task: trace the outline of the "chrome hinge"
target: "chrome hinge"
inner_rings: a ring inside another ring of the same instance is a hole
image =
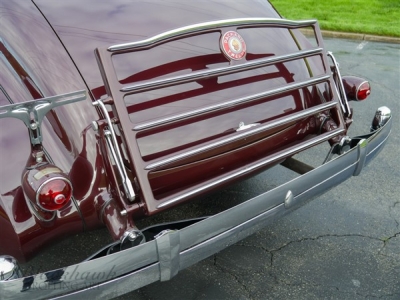
[[[122,181],[123,186],[125,195],[130,201],[134,201],[136,196],[133,187],[132,183],[127,174],[125,168],[122,157],[117,140],[116,136],[111,119],[110,118],[106,107],[102,100],[100,99],[92,103],[95,106],[99,106],[103,113],[106,119],[108,126],[108,130],[105,130],[104,133],[105,138],[113,159],[115,163]],[[99,126],[92,124],[92,128],[97,131]]]

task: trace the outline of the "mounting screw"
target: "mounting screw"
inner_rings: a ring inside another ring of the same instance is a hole
[[[43,151],[39,151],[35,153],[35,159],[37,163],[39,163],[43,162],[44,151],[43,153]]]
[[[35,122],[30,124],[30,128],[33,130],[36,130],[38,128],[38,124]]]

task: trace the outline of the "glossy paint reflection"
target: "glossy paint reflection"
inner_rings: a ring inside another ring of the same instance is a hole
[[[0,179],[0,221],[11,243],[0,245],[2,251],[23,259],[32,255],[42,246],[86,228],[91,229],[102,225],[99,213],[107,201],[116,197],[121,201],[111,208],[109,214],[120,211],[125,205],[130,207],[128,218],[145,213],[144,202],[123,205],[113,167],[107,159],[107,150],[100,138],[90,128],[91,122],[101,119],[91,102],[105,93],[102,80],[93,51],[99,47],[140,40],[172,29],[197,23],[226,19],[254,16],[263,17],[279,17],[268,2],[255,1],[250,4],[242,1],[212,2],[206,8],[202,1],[148,2],[132,0],[102,1],[88,0],[84,5],[78,0],[59,2],[48,0],[21,1],[15,2],[0,0],[0,83],[8,96],[1,97],[2,101],[20,102],[85,89],[91,91],[92,99],[59,107],[51,111],[43,123],[44,147],[48,160],[70,176],[74,189],[75,204],[70,210],[59,213],[52,227],[42,226],[32,214],[30,208],[22,205],[24,198],[19,188],[21,175],[30,154],[26,128],[15,120],[0,120],[1,131],[0,138],[2,171]],[[263,89],[307,79],[313,75],[304,62],[300,60],[252,70],[244,78],[233,74],[215,79],[199,80],[190,88],[166,89],[125,100],[132,117],[132,124],[194,108],[256,93]],[[171,138],[170,144],[148,150],[166,130],[147,130],[139,139],[144,156],[149,160],[176,147],[187,148],[199,138],[205,140],[236,132],[239,123],[262,123],[274,118],[318,104],[311,98],[306,100],[302,92],[296,91],[281,98],[281,107],[275,98],[254,103],[260,112],[253,114],[246,104],[226,115],[216,114],[209,118],[199,118],[189,130],[197,138],[190,138],[180,127],[187,124],[174,124],[168,128]],[[137,53],[134,60],[129,56],[115,60],[121,82],[127,84],[184,72],[210,69],[231,64],[219,51],[219,32],[202,38],[165,44],[153,51]],[[296,41],[288,30],[278,29],[274,31],[245,29],[240,32],[248,47],[245,60],[250,61],[262,57],[289,53],[310,46],[300,35]],[[127,221],[125,217],[115,224],[109,223],[114,238],[119,236]],[[283,133],[284,138],[303,139],[313,127],[303,131],[292,129],[290,137]],[[258,159],[261,151],[243,150],[240,154],[251,159]],[[260,149],[269,150],[265,136],[258,136],[260,143],[264,143]],[[156,183],[155,189],[161,194],[166,192],[163,183]],[[201,176],[212,171],[204,167]],[[316,62],[313,71],[322,69]],[[186,177],[180,169],[180,176]],[[225,167],[229,159],[221,167]]]
[[[27,1],[20,2],[0,1],[0,80],[2,90],[1,105],[20,102],[85,89],[85,85],[65,50],[47,22],[33,4]],[[0,222],[3,228],[1,237],[7,239],[8,243],[0,243],[0,253],[10,254],[22,261],[30,257],[41,247],[67,235],[82,231],[83,221],[75,206],[67,210],[60,211],[52,227],[44,226],[32,213],[20,188],[21,176],[30,152],[29,133],[21,121],[9,118],[0,120],[0,163],[2,168],[0,174]],[[74,164],[82,169],[80,173],[90,178],[103,177],[102,168],[94,167],[99,155],[96,146],[96,138],[92,131],[87,135],[85,130],[92,120],[99,119],[88,98],[87,102],[73,104],[52,110],[43,123],[42,130],[46,155],[53,163],[68,173]],[[82,206],[90,199],[92,207],[93,195],[103,191],[93,184],[106,181],[90,179],[85,181],[87,186],[77,186],[77,205]],[[100,223],[95,211],[92,209],[85,212],[86,223],[93,227],[98,227]]]

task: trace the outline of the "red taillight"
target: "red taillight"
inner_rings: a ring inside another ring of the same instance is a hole
[[[371,88],[369,82],[362,78],[357,77],[353,76],[343,76],[342,79],[343,84],[347,98],[349,101],[353,100],[360,101],[364,100],[369,96],[371,92]]]
[[[357,94],[357,100],[360,101],[364,100],[370,95],[371,91],[371,90],[370,86],[368,82],[364,82],[358,87]]]
[[[64,178],[60,177],[58,178],[53,178],[43,183],[38,190],[36,196],[36,201],[39,207],[45,210],[49,211],[53,211],[58,210],[65,206],[71,199],[72,193],[72,187],[70,182]]]

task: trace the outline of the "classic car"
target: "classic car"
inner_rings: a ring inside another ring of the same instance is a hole
[[[384,146],[391,129],[391,113],[388,107],[378,107],[365,136],[349,137],[346,132],[353,121],[352,101],[364,101],[372,90],[367,80],[352,76],[342,76],[334,55],[325,49],[317,20],[284,20],[268,1],[146,1],[126,0],[102,1],[0,0],[0,299],[111,298],[159,280],[167,281],[183,269],[233,244],[360,172]],[[201,201],[202,196],[270,168],[278,164],[299,174],[296,178],[244,202],[214,215],[138,228],[136,220],[153,215],[194,199]],[[41,252],[48,246],[77,233],[94,230],[106,226],[113,241],[83,261],[67,266],[24,276],[19,266]],[[296,159],[295,155],[322,143],[330,143],[330,152],[320,154],[325,160],[319,167],[312,167]],[[306,37],[303,30],[308,28],[312,35]]]

